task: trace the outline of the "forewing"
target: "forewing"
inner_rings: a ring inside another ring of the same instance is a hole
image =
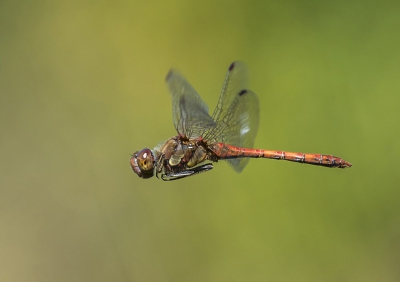
[[[172,96],[172,108],[173,122],[176,129],[179,134],[186,137],[200,137],[205,130],[209,129],[215,125],[214,121],[208,113],[208,107],[195,90],[179,72],[171,69],[166,78],[167,83]]]
[[[259,122],[259,104],[257,95],[253,92],[249,90],[242,90],[237,93],[230,106],[227,110],[225,110],[218,120],[216,126],[209,131],[205,136],[205,139],[209,142],[221,142],[227,144],[245,148],[252,148],[257,134]],[[239,158],[235,159],[227,159],[228,163],[238,172],[241,172],[247,164],[249,160],[248,158]]]
[[[225,78],[221,91],[217,106],[213,114],[213,118],[216,122],[223,117],[226,113],[236,96],[240,91],[248,88],[248,73],[246,65],[243,62],[237,61],[232,63],[229,67],[227,72]]]

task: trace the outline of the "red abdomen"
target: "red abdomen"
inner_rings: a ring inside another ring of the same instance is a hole
[[[255,149],[243,148],[230,145],[227,145],[223,143],[214,143],[208,147],[216,154],[218,158],[222,159],[245,158],[243,157],[256,158],[266,158],[280,160],[284,160],[328,167],[346,168],[352,166],[352,164],[342,159],[342,158],[330,155],[302,153],[279,151],[269,150]]]

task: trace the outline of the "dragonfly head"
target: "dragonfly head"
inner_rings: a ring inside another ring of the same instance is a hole
[[[145,148],[140,151],[135,152],[132,156],[130,160],[130,164],[133,171],[140,177],[144,179],[154,176],[154,169],[155,159],[153,154],[151,150],[147,148]]]

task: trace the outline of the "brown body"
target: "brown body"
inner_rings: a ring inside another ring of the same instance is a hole
[[[156,153],[156,169],[158,173],[164,173],[167,175],[180,173],[188,169],[193,168],[208,160],[215,162],[219,160],[241,158],[264,158],[289,161],[329,167],[336,168],[344,168],[353,166],[350,163],[340,158],[331,155],[311,154],[257,149],[243,148],[220,143],[207,144],[203,139],[187,139],[176,136],[169,139]]]
[[[242,148],[224,144],[222,143],[215,143],[210,145],[210,149],[221,159],[228,159],[245,157],[256,158],[266,158],[280,160],[284,160],[328,167],[335,168],[342,168],[351,167],[352,165],[348,162],[338,157],[330,155],[303,153],[290,152],[269,150],[257,149]]]

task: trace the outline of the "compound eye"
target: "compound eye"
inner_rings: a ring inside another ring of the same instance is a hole
[[[146,149],[141,150],[137,155],[137,161],[138,165],[142,172],[147,172],[154,169],[154,158],[152,153],[150,149],[144,148]]]
[[[151,150],[147,148],[145,148],[139,152],[135,152],[131,158],[130,161],[131,166],[133,170],[139,177],[144,178],[149,178],[153,176],[154,174],[154,162],[155,164],[154,156]]]

